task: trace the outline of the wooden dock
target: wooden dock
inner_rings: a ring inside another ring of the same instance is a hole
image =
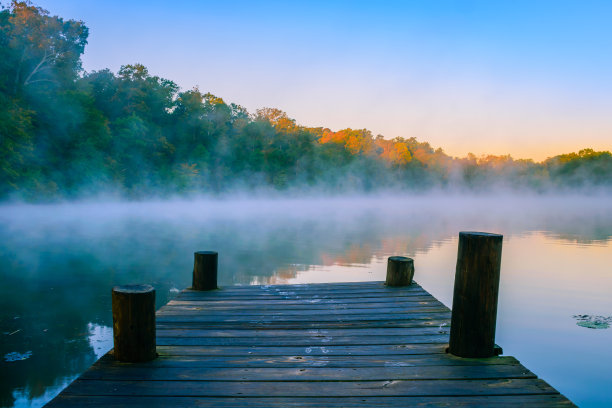
[[[512,357],[460,358],[444,352],[449,342],[450,310],[417,284],[395,288],[385,286],[383,282],[262,286],[238,286],[209,291],[185,290],[156,313],[157,346],[158,358],[146,363],[123,363],[115,361],[112,350],[49,403],[47,407],[117,407],[121,406],[156,407],[249,407],[494,406],[574,406],[570,401]]]

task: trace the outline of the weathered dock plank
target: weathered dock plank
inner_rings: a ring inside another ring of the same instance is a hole
[[[80,377],[84,380],[138,381],[142,379],[160,381],[172,381],[177,378],[188,378],[194,381],[231,381],[237,379],[245,381],[385,381],[390,378],[399,380],[478,379],[498,379],[537,378],[534,374],[519,364],[512,365],[478,366],[440,366],[418,367],[396,367],[392,366],[378,367],[340,367],[332,368],[328,367],[284,368],[272,367],[250,368],[234,367],[230,368],[208,367],[186,368],[159,368],[151,371],[148,367],[105,366],[90,370]]]
[[[158,311],[156,317],[158,358],[150,362],[126,363],[115,361],[112,350],[49,403],[48,407],[115,407],[119,406],[154,407],[164,406],[267,407],[356,407],[379,406],[387,407],[412,406],[532,406],[536,407],[573,406],[571,402],[512,357],[462,358],[445,353],[449,340],[450,310],[415,283],[409,287],[389,288],[378,282],[357,283],[264,286],[238,286],[203,292],[186,290]]]
[[[295,368],[314,367],[347,368],[352,367],[404,367],[450,365],[506,365],[521,364],[513,357],[505,356],[479,359],[459,358],[442,354],[426,354],[424,355],[384,355],[380,356],[372,355],[359,356],[359,358],[348,358],[344,356],[315,356],[311,355],[301,356],[181,356],[177,355],[169,356],[161,356],[157,359],[143,366],[138,363],[126,364],[115,361],[112,355],[105,355],[92,369],[102,363],[104,368],[117,366],[124,367],[168,368],[183,367],[193,368],[202,367],[237,367],[246,368],[269,367],[291,367]]]
[[[400,407],[530,407],[573,407],[574,405],[561,395],[549,395],[513,395],[511,399],[506,396],[463,396],[413,397],[311,397],[272,398],[268,397],[263,398],[203,397],[186,397],[104,396],[91,396],[85,399],[80,396],[61,395],[53,402],[53,406],[71,407],[135,407],[142,408],[171,407],[182,408],[201,407],[242,408],[246,406],[260,408],[275,407],[302,408],[300,407],[331,408]]]
[[[239,381],[204,381],[182,380],[178,381],[88,380],[77,379],[63,392],[70,395],[161,396],[206,396],[229,397],[308,397],[314,394],[318,395],[344,397],[355,396],[422,396],[487,395],[537,394],[556,394],[555,390],[542,380],[536,379],[522,379],[454,380],[424,380],[412,381],[391,379],[387,380],[356,381],[245,381],[237,379]]]

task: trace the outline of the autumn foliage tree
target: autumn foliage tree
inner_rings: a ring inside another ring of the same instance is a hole
[[[583,188],[611,190],[612,186],[612,157],[610,152],[598,152],[588,149],[536,163],[530,160],[515,160],[509,156],[492,156],[456,158],[413,137],[388,139],[364,129],[334,130],[301,126],[285,112],[276,108],[262,108],[251,114],[243,107],[196,88],[182,92],[174,81],[154,75],[142,64],[125,64],[115,74],[107,69],[83,72],[80,59],[87,43],[88,29],[81,21],[63,19],[27,2],[13,1],[0,12],[0,198],[16,197],[34,200],[80,197],[107,191],[123,197],[162,196],[180,194],[214,194],[235,190],[319,191],[336,194],[351,191],[452,189],[486,191],[499,187],[543,191]]]

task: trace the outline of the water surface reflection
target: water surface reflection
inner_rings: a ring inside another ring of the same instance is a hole
[[[503,197],[453,197],[281,200],[246,200],[5,206],[0,210],[0,337],[0,355],[31,352],[27,359],[0,362],[0,405],[41,405],[112,346],[110,288],[115,284],[146,283],[156,286],[158,307],[166,303],[180,288],[189,287],[193,250],[210,249],[219,250],[219,285],[384,280],[387,255],[400,254],[415,257],[416,280],[448,306],[451,301],[458,231],[480,229],[505,235],[497,339],[507,354],[512,354],[580,405],[612,402],[604,393],[612,376],[612,352],[604,346],[611,343],[612,330],[595,330],[577,326],[574,314],[611,316],[612,264],[610,198],[532,197],[521,198]]]

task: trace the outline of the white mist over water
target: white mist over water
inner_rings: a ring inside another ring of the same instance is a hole
[[[612,198],[569,196],[462,196],[432,195],[291,199],[240,198],[133,202],[90,202],[36,205],[5,205],[0,207],[0,333],[18,332],[11,336],[3,333],[0,354],[33,350],[32,358],[2,367],[0,395],[4,406],[19,392],[19,402],[40,401],[54,386],[86,369],[110,344],[110,288],[115,284],[148,283],[156,287],[158,308],[165,303],[179,290],[190,285],[194,250],[219,250],[219,285],[384,280],[388,255],[405,255],[415,258],[416,281],[447,305],[451,306],[458,231],[479,230],[504,234],[497,341],[508,355],[513,355],[580,406],[612,404],[606,392],[612,373],[611,329],[595,330],[578,326],[572,315],[581,314],[612,316]]]

